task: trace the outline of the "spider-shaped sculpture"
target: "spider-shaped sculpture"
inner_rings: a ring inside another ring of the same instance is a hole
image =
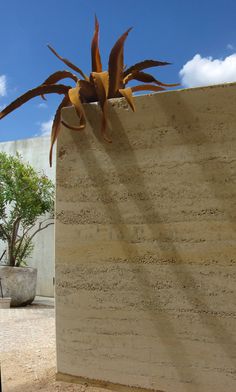
[[[84,74],[82,70],[68,60],[61,57],[49,44],[48,46],[52,53],[71,69],[80,75],[84,79],[81,79],[70,71],[58,71],[50,75],[40,86],[28,91],[11,103],[0,112],[0,119],[1,119],[20,106],[36,96],[42,96],[43,99],[45,94],[55,93],[64,95],[63,99],[56,111],[52,126],[51,137],[51,145],[49,157],[50,167],[52,164],[52,156],[53,146],[57,138],[60,127],[61,108],[72,105],[74,106],[80,120],[80,126],[72,126],[62,121],[65,127],[75,130],[81,130],[85,128],[86,122],[83,103],[95,102],[99,102],[102,111],[101,132],[106,141],[112,142],[106,132],[107,122],[107,115],[106,111],[108,98],[125,97],[132,110],[135,110],[132,93],[143,90],[152,91],[157,91],[164,90],[165,86],[172,87],[179,84],[166,84],[159,81],[149,74],[141,71],[147,68],[168,65],[168,62],[149,60],[145,60],[125,69],[123,60],[124,44],[127,37],[131,29],[130,27],[117,41],[110,52],[108,67],[108,71],[102,71],[102,67],[98,43],[99,29],[99,24],[95,16],[95,29],[91,45],[92,71],[89,77]],[[76,84],[74,88],[61,84],[56,84],[60,81],[67,78],[72,79]],[[127,83],[132,80],[137,80],[145,83],[145,84],[132,87],[126,87]]]

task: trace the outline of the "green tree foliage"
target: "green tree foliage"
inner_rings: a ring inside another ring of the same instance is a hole
[[[0,239],[7,243],[7,265],[14,266],[21,266],[26,264],[26,259],[31,253],[33,249],[33,239],[37,233],[45,229],[53,223],[49,217],[39,222],[38,219],[47,212],[53,217],[54,201],[54,184],[45,175],[38,173],[28,164],[23,163],[19,153],[16,157],[0,152]]]

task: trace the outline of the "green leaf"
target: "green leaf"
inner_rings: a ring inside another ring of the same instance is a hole
[[[5,242],[8,247],[8,264],[12,266],[18,266],[25,262],[32,251],[31,233],[36,231],[35,226],[38,218],[46,213],[52,214],[54,207],[54,184],[44,174],[36,171],[28,164],[23,162],[19,154],[16,156],[7,155],[6,153],[0,152],[0,238]]]

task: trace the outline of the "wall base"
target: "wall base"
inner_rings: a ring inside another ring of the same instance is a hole
[[[75,376],[58,372],[57,374],[56,372],[56,380],[65,382],[72,383],[80,384],[85,386],[92,387],[108,389],[112,391],[123,392],[162,392],[164,391],[153,389],[149,389],[143,388],[124,385],[105,381],[89,379],[84,377]]]

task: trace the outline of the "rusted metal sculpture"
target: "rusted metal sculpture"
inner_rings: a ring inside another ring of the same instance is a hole
[[[112,142],[106,131],[107,125],[107,100],[110,98],[125,97],[132,110],[135,110],[132,92],[143,91],[158,91],[163,90],[167,87],[177,86],[179,84],[166,84],[161,82],[148,73],[143,72],[144,69],[152,67],[167,65],[171,63],[161,61],[149,60],[144,60],[126,69],[125,70],[123,57],[125,41],[131,29],[130,27],[117,41],[110,52],[108,67],[108,71],[103,71],[98,43],[99,37],[99,24],[95,16],[95,29],[91,45],[92,72],[88,76],[79,68],[68,60],[62,57],[49,45],[48,46],[52,53],[71,69],[81,76],[79,77],[68,70],[58,71],[50,75],[42,84],[35,88],[28,91],[11,103],[0,112],[0,119],[1,119],[20,106],[36,96],[41,96],[45,99],[44,95],[54,93],[64,95],[63,99],[57,109],[53,122],[51,134],[51,145],[49,157],[50,167],[52,164],[52,156],[53,146],[57,138],[59,132],[61,119],[61,108],[68,106],[74,106],[80,120],[80,126],[72,126],[64,122],[62,122],[68,129],[79,130],[85,129],[86,121],[83,103],[99,102],[102,111],[101,132],[104,138],[108,142]],[[70,78],[76,83],[76,87],[72,87],[57,83],[62,80]],[[144,84],[131,87],[126,87],[127,83],[132,80],[136,80],[146,83]]]

